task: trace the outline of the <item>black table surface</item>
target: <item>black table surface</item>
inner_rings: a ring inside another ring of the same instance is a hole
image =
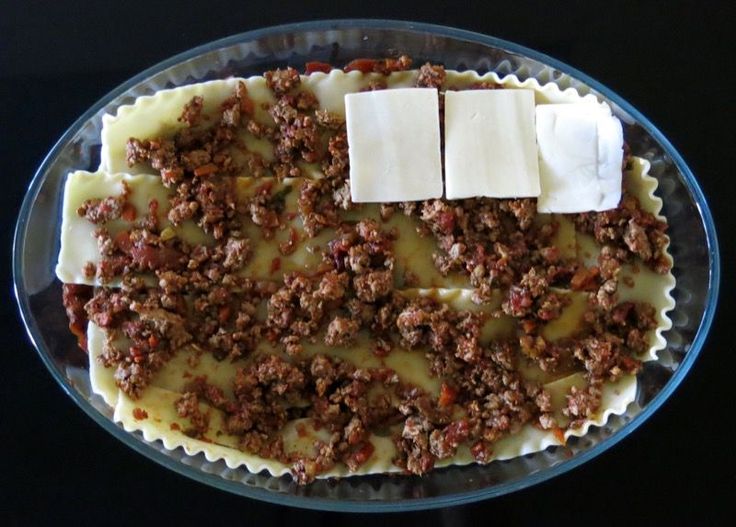
[[[101,2],[82,0],[71,2],[0,2],[0,137],[3,232],[5,293],[2,316],[5,361],[1,367],[0,454],[0,524],[33,524],[75,520],[84,523],[238,522],[242,523],[298,521],[299,525],[351,525],[415,523],[465,525],[505,522],[529,524],[625,520],[632,523],[696,520],[720,524],[736,498],[735,433],[730,419],[736,408],[731,392],[736,364],[732,334],[728,328],[734,309],[732,232],[736,232],[734,204],[734,85],[731,27],[736,14],[730,2],[463,2],[450,4],[410,2],[268,2]],[[709,339],[693,370],[670,400],[636,432],[599,457],[563,476],[514,494],[484,502],[443,510],[376,516],[312,512],[258,502],[209,488],[169,471],[140,456],[97,426],[67,397],[45,369],[22,328],[12,293],[10,260],[12,229],[26,186],[48,150],[74,119],[110,90],[138,72],[174,54],[220,37],[251,29],[295,21],[350,17],[391,18],[432,22],[490,34],[542,51],[583,71],[620,94],[653,121],[683,154],[709,198],[720,234],[724,272],[719,311]]]

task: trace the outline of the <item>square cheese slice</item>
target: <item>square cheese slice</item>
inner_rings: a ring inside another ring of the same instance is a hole
[[[539,105],[536,109],[536,124],[540,172],[541,194],[538,200],[538,212],[571,213],[608,210],[617,207],[621,196],[623,149],[623,135],[620,121],[612,116],[609,107],[587,104],[557,104]]]
[[[404,88],[345,94],[346,122],[349,151],[351,199],[355,202],[395,202],[441,198],[443,190],[440,145],[438,93],[435,88]]]
[[[537,197],[540,193],[540,186],[534,122],[534,92],[530,90],[505,89],[501,90],[483,90],[449,91],[445,92],[445,171],[446,195],[449,200],[474,197],[510,198],[515,197]]]

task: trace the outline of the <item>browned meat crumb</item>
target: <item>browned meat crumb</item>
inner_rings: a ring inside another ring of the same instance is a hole
[[[336,207],[325,193],[327,184],[326,180],[306,180],[302,186],[298,200],[298,210],[304,224],[305,232],[311,237],[316,236],[323,228],[327,227],[336,226],[339,222]]]
[[[587,385],[581,389],[573,386],[567,396],[567,406],[563,410],[563,414],[571,418],[572,420],[569,426],[573,428],[578,426],[588,419],[594,417],[596,410],[600,407],[601,397],[601,384],[599,380],[595,382]]]
[[[603,245],[611,245],[624,250],[627,257],[637,256],[656,272],[663,274],[669,272],[671,264],[665,254],[665,250],[669,241],[666,234],[667,224],[640,208],[639,200],[625,191],[618,208],[612,210],[595,213],[582,213],[575,216],[577,230],[594,235],[597,242]]]
[[[199,408],[199,400],[195,393],[188,392],[176,401],[176,409],[179,417],[188,418],[191,424],[190,428],[184,430],[185,434],[195,438],[202,438],[209,428],[209,417],[208,413],[203,413]]]
[[[440,89],[445,81],[446,77],[444,66],[425,63],[419,70],[419,74],[415,84],[420,87],[427,87]]]
[[[300,84],[300,79],[299,72],[293,68],[289,67],[285,69],[279,69],[265,72],[264,74],[268,87],[277,95],[282,95],[290,91]]]
[[[316,120],[319,125],[325,128],[336,130],[340,129],[345,123],[345,119],[338,115],[323,109],[318,109],[315,113]]]
[[[163,170],[168,168],[175,161],[175,142],[171,140],[157,139],[153,139],[139,140],[131,137],[126,145],[126,159],[129,166],[133,166],[138,163],[148,162],[154,170]]]
[[[292,165],[301,160],[311,163],[318,161],[321,155],[320,146],[320,132],[316,119],[306,110],[313,110],[316,106],[317,102],[311,92],[301,92],[296,95],[282,95],[270,109],[269,113],[277,124],[279,129],[274,150],[276,158],[284,167]]]
[[[120,195],[107,197],[103,199],[87,199],[77,210],[77,214],[94,224],[99,224],[118,219],[126,213],[126,216],[130,216],[131,211],[135,212],[127,201],[130,194],[130,190],[127,184],[123,183],[123,191]],[[126,219],[130,221],[135,218],[133,213],[133,218],[127,217]]]
[[[406,55],[402,55],[395,59],[391,58],[378,59],[360,58],[356,59],[347,64],[344,68],[345,72],[355,71],[359,71],[363,73],[379,73],[383,75],[387,75],[396,71],[404,71],[410,68],[412,64],[412,59]]]
[[[503,85],[501,85],[491,81],[484,81],[482,82],[478,82],[471,85],[469,89],[503,89]]]
[[[346,179],[349,174],[349,161],[347,136],[345,131],[341,131],[330,137],[328,143],[327,154],[322,163],[322,168],[326,177],[332,179]]]
[[[330,346],[346,346],[352,344],[354,341],[358,330],[360,326],[358,322],[349,318],[341,317],[334,317],[327,327],[327,332],[325,338],[325,343]]]
[[[78,345],[83,351],[87,352],[87,331],[88,317],[85,308],[85,304],[91,299],[93,292],[92,286],[73,284],[62,284],[62,301],[69,323],[68,327],[77,340]]]
[[[201,121],[204,99],[200,96],[194,96],[184,107],[181,115],[179,116],[178,121],[187,123],[185,124],[190,127],[196,126]]]

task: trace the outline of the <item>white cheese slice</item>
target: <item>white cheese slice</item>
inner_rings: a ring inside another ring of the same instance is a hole
[[[402,88],[396,89],[347,94],[345,98],[347,133],[349,149],[351,198],[355,202],[395,202],[441,198],[443,190],[440,146],[438,90],[429,88]]]
[[[534,115],[534,91],[520,89],[516,90],[486,90],[446,91],[445,96],[445,173],[446,195],[449,200],[483,196],[496,198],[535,197],[540,194],[539,170],[535,136]]]
[[[536,106],[536,127],[539,156],[541,191],[538,201],[538,212],[572,213],[590,211],[600,211],[615,208],[620,200],[621,194],[623,147],[623,135],[620,121],[612,116],[608,107],[591,104],[551,104]]]
[[[601,108],[597,122],[598,140],[598,179],[603,196],[598,208],[593,210],[606,210],[616,208],[620,202],[622,189],[623,155],[623,132],[621,122],[610,114],[610,110]]]

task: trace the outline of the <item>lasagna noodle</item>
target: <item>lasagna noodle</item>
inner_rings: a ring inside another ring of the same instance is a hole
[[[91,372],[93,384],[105,400],[116,407],[114,417],[129,431],[140,430],[147,440],[160,439],[166,448],[181,446],[189,454],[203,452],[208,460],[223,459],[229,467],[245,466],[250,471],[267,470],[274,475],[281,475],[288,468],[280,463],[237,450],[237,438],[228,435],[224,429],[221,412],[201,402],[201,410],[210,413],[210,427],[202,440],[193,439],[182,433],[189,425],[187,420],[177,417],[175,403],[193,377],[204,376],[208,382],[222,389],[227,397],[232,397],[232,381],[236,367],[243,367],[260,355],[267,353],[282,353],[263,341],[254,353],[235,364],[217,360],[190,347],[180,350],[155,377],[140,399],[134,401],[115,388],[112,370],[96,366]],[[304,356],[323,354],[342,359],[364,368],[386,366],[395,370],[403,381],[416,385],[437,396],[441,380],[431,375],[423,350],[407,350],[397,347],[382,361],[372,353],[372,342],[367,332],[361,332],[355,344],[348,347],[328,347],[320,337],[316,343],[305,343]],[[507,317],[495,318],[490,315],[500,305],[500,294],[488,304],[478,305],[472,302],[471,291],[454,289],[413,289],[400,292],[407,298],[429,297],[458,311],[473,311],[485,316],[481,333],[481,343],[487,344],[494,339],[514,335],[515,321]],[[549,445],[561,444],[554,433],[526,424],[520,431],[499,441],[494,448],[494,459],[507,459],[544,449]],[[602,409],[586,426],[603,424],[611,413],[621,413],[633,399],[636,383],[632,375],[613,385],[605,385]],[[282,433],[286,451],[298,451],[308,455],[315,439],[324,439],[307,418],[289,424]],[[392,461],[397,452],[390,438],[374,435],[369,438],[375,449],[369,461],[355,474],[396,471]],[[573,385],[581,385],[584,381],[579,373],[557,379],[548,379],[544,386],[550,393],[562,423],[565,419],[559,411],[565,406],[565,395]],[[103,330],[90,323],[89,336],[91,360],[99,356],[106,336]],[[473,463],[468,447],[464,445],[454,457],[443,460],[438,466]],[[561,336],[572,333],[580,326],[576,316],[566,316],[564,311],[561,319],[567,328],[555,330]],[[345,466],[339,465],[320,477],[348,475]],[[575,301],[565,310],[579,311]],[[567,436],[580,434],[582,429],[567,431]],[[576,293],[560,291],[561,294],[580,295]],[[299,433],[295,435],[294,430],[298,425]]]
[[[158,217],[161,225],[173,228],[177,235],[191,244],[211,244],[212,240],[191,219],[174,228],[167,220],[169,192],[158,176],[98,173],[78,171],[69,175],[66,184],[62,220],[61,248],[56,273],[60,280],[66,283],[101,285],[96,276],[87,276],[83,270],[89,262],[98,266],[101,259],[94,233],[98,227],[75,212],[87,200],[119,195],[123,190],[123,181],[131,193],[129,199],[136,209],[138,220],[148,212],[148,200],[155,199],[159,202]],[[316,271],[322,262],[322,252],[336,235],[335,228],[326,228],[313,238],[308,238],[298,211],[297,200],[304,178],[294,178],[278,181],[273,178],[244,178],[237,178],[237,196],[241,206],[267,185],[272,193],[284,193],[284,217],[293,217],[269,239],[265,238],[262,229],[247,217],[243,218],[244,231],[252,250],[252,257],[241,272],[245,276],[261,280],[282,280],[284,274],[296,271],[311,273]],[[470,287],[469,278],[457,272],[444,277],[434,265],[432,256],[437,249],[435,240],[431,235],[421,236],[417,230],[420,222],[397,211],[387,222],[381,220],[379,206],[375,204],[365,204],[348,211],[340,211],[340,220],[352,222],[367,218],[375,219],[384,231],[395,230],[399,238],[394,245],[395,264],[394,273],[396,287]],[[560,226],[554,242],[564,256],[574,256],[576,243],[574,225],[564,216],[540,215],[540,221],[557,221]],[[119,218],[103,225],[112,235],[133,225]],[[279,245],[288,241],[295,234],[298,240],[296,250],[288,256],[281,256]],[[276,269],[273,263],[277,259],[279,264]]]
[[[128,168],[126,157],[126,143],[130,137],[141,138],[170,137],[188,125],[179,119],[184,106],[196,95],[204,98],[203,114],[205,118],[204,123],[213,122],[217,110],[225,100],[233,94],[238,82],[244,82],[255,107],[254,119],[264,125],[273,126],[273,121],[263,106],[276,101],[262,76],[248,78],[233,78],[200,83],[159,91],[152,95],[138,97],[133,104],[120,106],[114,114],[103,115],[101,162],[99,170],[108,172],[155,173],[150,167],[140,164]],[[385,81],[388,88],[400,88],[414,86],[418,74],[416,70],[391,73],[387,76],[333,70],[328,73],[317,72],[310,75],[302,75],[300,89],[312,91],[319,101],[319,107],[339,116],[345,116],[344,95],[367,88],[371,82]],[[500,77],[494,71],[481,76],[472,71],[460,72],[448,70],[445,85],[459,90],[481,82],[493,82],[509,89],[530,89],[534,91],[536,104],[584,102],[606,106],[590,94],[582,97],[572,88],[563,91],[553,83],[542,85],[534,78],[522,81],[514,75]],[[274,158],[270,144],[246,131],[240,131],[240,137],[250,151],[259,153],[269,160]],[[302,163],[302,167],[309,173],[320,176],[319,165]],[[235,147],[231,152],[237,161],[242,159],[243,153]]]
[[[223,413],[201,402],[200,410],[209,414],[209,428],[202,439],[194,439],[183,433],[190,425],[187,419],[179,417],[174,406],[182,393],[159,387],[155,384],[146,389],[140,399],[134,401],[120,391],[114,406],[114,419],[130,432],[140,431],[147,441],[161,440],[166,449],[182,447],[188,455],[203,453],[208,461],[224,460],[229,468],[244,466],[251,472],[267,471],[276,476],[286,473],[289,467],[275,460],[262,458],[238,449],[238,438],[226,433]],[[594,418],[585,422],[581,427],[566,431],[565,438],[584,435],[590,426],[602,426],[611,414],[622,414],[635,395],[636,381],[635,376],[625,376],[615,384],[607,383],[603,389],[601,409]],[[527,424],[518,432],[502,439],[494,444],[494,459],[503,460],[543,450],[549,446],[561,444],[555,434]],[[392,461],[397,453],[390,438],[371,434],[369,440],[375,449],[368,461],[355,472],[348,472],[345,466],[339,464],[331,470],[320,475],[320,478],[399,471]],[[315,440],[326,440],[324,429],[316,430],[310,418],[289,422],[282,432],[286,452],[298,451],[303,454],[313,455],[312,446]],[[580,386],[585,383],[580,374],[574,374],[544,385],[558,409],[564,405],[565,397],[571,386]],[[455,456],[441,461],[436,466],[462,465],[474,462],[466,445],[462,446]],[[110,372],[97,372],[107,376]],[[565,417],[559,416],[563,423]]]
[[[158,91],[151,95],[138,97],[133,104],[120,106],[115,115],[105,114],[102,119],[100,171],[111,172],[129,172],[135,174],[156,174],[150,167],[140,164],[129,168],[126,157],[126,144],[130,137],[142,138],[171,137],[179,130],[188,125],[180,118],[184,106],[191,101],[193,97],[203,97],[202,115],[204,125],[212,123],[215,115],[224,101],[232,96],[239,82],[244,82],[250,96],[254,101],[254,119],[263,124],[272,124],[272,120],[262,105],[276,101],[262,76],[255,76],[247,79],[233,78],[197,83],[180,87]],[[267,142],[257,139],[251,134],[242,136],[249,150],[261,153],[270,158],[272,154]],[[239,151],[234,148],[232,152],[238,159]]]

